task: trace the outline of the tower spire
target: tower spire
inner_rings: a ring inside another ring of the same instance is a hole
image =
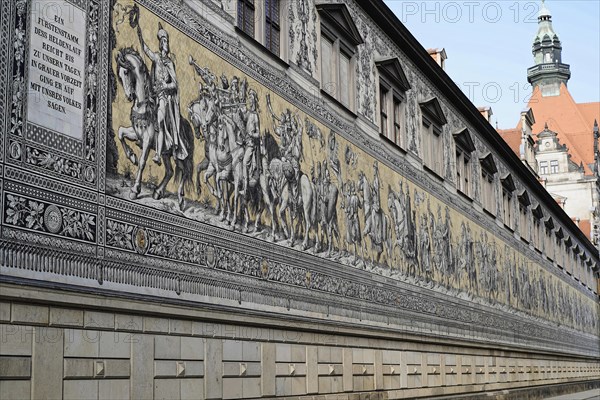
[[[562,45],[559,38],[552,25],[552,15],[546,4],[545,0],[542,0],[538,17],[538,30],[533,40],[532,53],[534,57],[534,66],[528,69],[528,81],[535,87],[540,86],[543,96],[559,95],[560,87],[561,83],[567,84],[570,77],[570,65],[562,63]]]

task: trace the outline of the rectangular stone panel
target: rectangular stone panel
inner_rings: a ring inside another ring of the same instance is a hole
[[[131,370],[130,391],[132,399],[152,399],[154,395],[154,337],[150,335],[140,334],[135,334],[132,336],[131,351]]]
[[[128,332],[117,332],[99,331],[99,358],[129,358],[131,351],[131,343],[133,339],[133,334]]]
[[[29,326],[0,324],[0,355],[17,355],[30,356],[32,352],[33,327]]]
[[[31,398],[31,381],[27,380],[0,380],[0,399],[5,400],[20,400],[27,399]]]
[[[6,302],[0,302],[0,322],[9,322],[10,320],[10,311],[11,307],[10,303]]]
[[[99,380],[65,380],[63,384],[64,388],[64,400],[98,400]]]
[[[262,343],[261,352],[261,365],[262,369],[261,374],[261,384],[262,396],[272,396],[276,395],[276,345],[273,343]]]
[[[115,329],[115,317],[113,313],[103,312],[89,311],[85,310],[84,313],[84,327],[87,328],[98,329],[102,328],[107,329]]]
[[[181,358],[181,337],[177,336],[161,335],[156,335],[154,342],[154,353],[155,359],[166,359],[175,360]]]
[[[114,399],[123,400],[130,400],[130,381],[127,379],[108,379],[106,380],[100,380],[98,384],[98,388],[99,400],[110,400]]]
[[[261,374],[261,364],[258,362],[223,362],[223,377],[238,377],[242,376],[247,377],[259,377]]]
[[[306,376],[307,368],[306,364],[302,363],[301,364],[295,363],[276,363],[276,376]]]
[[[29,379],[31,376],[31,357],[7,356],[0,356],[0,379]]]
[[[73,329],[65,329],[64,348],[64,353],[65,357],[92,358],[97,358],[99,355],[99,348],[101,332],[93,330]]]
[[[12,309],[11,314],[12,322],[17,323],[29,324],[42,325],[47,325],[49,322],[49,307],[26,304],[12,303]]]
[[[63,357],[64,353],[63,334],[63,330],[58,328],[40,327],[34,328],[34,336],[32,358],[32,399],[39,400],[62,398],[63,392],[63,386],[55,383],[62,381],[63,375]]]
[[[223,341],[219,339],[207,339],[205,343],[205,373],[204,382],[205,398],[209,400],[214,399],[219,399],[223,397],[223,379],[222,374],[223,352]]]
[[[79,310],[59,308],[52,307],[49,314],[50,320],[50,325],[59,326],[83,326],[83,311]]]
[[[154,400],[171,400],[180,398],[180,389],[181,387],[179,379],[154,379]]]
[[[204,380],[199,378],[195,378],[193,379],[184,379],[180,380],[180,400],[200,400],[204,399]]]
[[[89,379],[93,378],[94,374],[93,369],[93,359],[86,359],[68,358],[64,358],[64,379],[80,379],[85,378]]]

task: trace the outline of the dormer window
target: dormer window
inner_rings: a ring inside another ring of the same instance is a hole
[[[550,173],[553,174],[557,174],[559,171],[559,165],[558,160],[551,160],[550,163]]]
[[[537,250],[541,252],[543,247],[540,239],[542,226],[543,212],[539,204],[534,208],[532,210],[532,218],[533,222],[532,231],[532,240],[534,245]]]
[[[554,225],[552,217],[548,217],[544,222],[545,226],[544,249],[547,258],[554,261],[555,255],[555,244],[553,239],[553,233]]]
[[[436,98],[432,98],[424,102],[420,103],[422,114],[422,154],[424,167],[434,173],[442,179],[444,172],[444,158],[443,127],[447,122],[439,102]]]
[[[496,206],[495,177],[497,172],[497,168],[492,155],[488,152],[485,156],[480,158],[481,172],[481,200],[483,208],[495,217],[497,211]]]
[[[548,162],[546,161],[540,161],[539,166],[539,171],[540,175],[547,175],[548,173]]]
[[[379,88],[380,130],[380,134],[398,146],[403,148],[405,147],[403,134],[404,128],[404,118],[405,92],[411,88],[406,77],[397,58],[385,59],[375,62],[378,70],[380,83]]]
[[[456,168],[456,180],[457,190],[468,197],[471,197],[471,188],[472,184],[471,173],[472,168],[471,159],[472,155],[475,150],[475,146],[467,129],[464,129],[453,134],[455,144]]]
[[[356,46],[364,42],[344,3],[334,3],[332,4],[318,4],[317,9],[321,18],[321,89],[350,110],[354,111],[355,85],[355,60]]]
[[[514,231],[514,210],[513,197],[515,189],[515,185],[511,175],[507,173],[507,175],[503,177],[501,181],[502,185],[503,214],[503,221],[505,226]]]
[[[524,188],[518,195],[519,213],[519,231],[521,238],[528,242],[531,240],[530,233],[530,226],[529,209],[531,202],[527,192]]]

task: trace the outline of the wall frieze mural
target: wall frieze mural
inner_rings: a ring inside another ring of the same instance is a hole
[[[1,5],[0,30],[10,56],[0,60],[0,74],[8,74],[13,85],[0,88],[0,103],[9,100],[2,112],[0,144],[7,163],[0,166],[1,186],[0,256],[4,271],[41,272],[87,280],[95,288],[138,287],[171,299],[199,299],[199,295],[231,300],[243,308],[258,304],[394,325],[419,334],[419,323],[437,325],[442,320],[463,339],[546,350],[565,349],[577,354],[597,355],[598,306],[597,297],[479,209],[480,205],[449,191],[456,173],[450,161],[443,167],[443,184],[412,163],[420,153],[421,101],[436,95],[448,120],[442,132],[447,161],[453,133],[470,127],[354,3],[347,4],[366,43],[357,49],[357,110],[364,124],[376,123],[376,72],[372,54],[398,55],[412,88],[406,94],[406,158],[335,112],[333,107],[251,52],[237,38],[228,36],[180,1],[168,0],[68,0],[70,5],[85,10],[84,36],[81,46],[85,68],[81,72],[81,134],[61,134],[32,121],[27,87],[35,76],[35,57],[24,44],[31,40],[32,19],[28,10],[37,0],[20,0]],[[319,76],[317,13],[311,1],[291,2],[288,9],[290,41],[305,44],[290,47],[290,63],[315,79]],[[212,0],[208,6],[233,24],[231,16]],[[479,154],[487,150],[484,140],[472,135]],[[481,175],[478,162],[472,164],[473,177]],[[477,199],[481,189],[476,178],[473,192]],[[499,176],[510,170],[499,162]],[[48,110],[49,114],[62,108],[56,103]],[[431,332],[449,338],[450,332]]]

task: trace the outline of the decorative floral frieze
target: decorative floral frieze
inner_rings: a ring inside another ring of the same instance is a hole
[[[5,193],[5,209],[4,222],[9,225],[36,231],[44,232],[70,238],[82,240],[90,242],[95,242],[96,234],[96,215],[30,198],[15,194]]]

